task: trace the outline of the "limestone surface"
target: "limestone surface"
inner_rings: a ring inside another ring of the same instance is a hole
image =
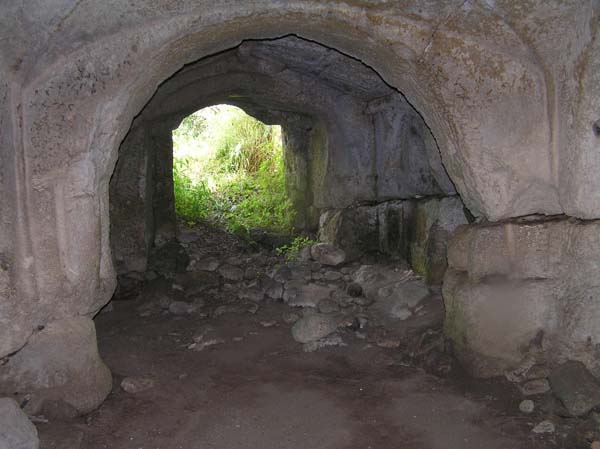
[[[532,1],[524,2],[437,0],[388,2],[295,0],[289,1],[142,0],[90,2],[13,0],[0,5],[0,78],[0,357],[11,357],[0,369],[2,382],[25,383],[23,390],[54,392],[84,411],[98,403],[107,391],[107,371],[97,357],[90,318],[110,301],[116,286],[116,273],[185,270],[189,262],[165,253],[165,264],[152,266],[152,253],[175,238],[170,162],[170,130],[192,109],[221,102],[241,105],[258,117],[285,127],[289,183],[301,228],[315,228],[321,209],[334,209],[457,192],[477,223],[459,232],[450,245],[444,290],[447,306],[447,332],[464,362],[476,372],[496,374],[519,364],[523,350],[564,361],[570,357],[583,362],[596,375],[600,370],[594,348],[600,337],[600,286],[598,282],[600,195],[599,117],[600,7],[597,0]],[[423,254],[444,254],[443,223],[427,228],[427,244],[413,246],[414,266],[423,266]],[[59,365],[73,388],[62,388]],[[389,218],[405,212],[404,207],[389,207]],[[562,216],[557,221],[536,222],[539,216]],[[52,388],[40,387],[46,373]],[[441,264],[427,269],[439,277]],[[393,247],[393,233],[381,240]],[[534,217],[529,224],[516,217]]]
[[[89,318],[79,317],[49,323],[31,338],[27,346],[9,359],[7,363],[0,367],[0,391],[6,394],[17,392],[23,396],[28,394],[27,413],[37,414],[47,400],[61,400],[72,406],[82,414],[87,413],[94,409],[104,400],[111,390],[112,384],[112,375],[99,356],[97,347],[94,323]]]
[[[0,398],[0,449],[38,449],[39,443],[37,431],[35,427],[29,420],[26,414],[20,408],[16,401],[10,398]]]
[[[592,409],[600,404],[600,381],[593,376],[585,367],[584,363],[573,361],[569,361],[557,368],[550,376],[550,381],[553,392],[561,401],[565,406],[571,415],[576,416],[584,415]]]
[[[595,374],[600,373],[600,367],[594,345],[600,342],[600,283],[597,274],[600,249],[600,221],[581,221],[559,218],[534,217],[506,223],[471,225],[459,228],[450,242],[448,254],[449,268],[444,279],[443,293],[446,306],[446,335],[453,340],[457,354],[473,373],[480,375],[500,375],[519,366],[523,360],[536,359],[555,365],[570,359],[582,362]]]

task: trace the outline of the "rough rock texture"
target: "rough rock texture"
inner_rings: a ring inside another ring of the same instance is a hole
[[[497,375],[515,368],[523,359],[532,358],[551,363],[557,363],[570,359],[579,360],[596,374],[600,373],[600,365],[596,346],[600,341],[600,281],[597,275],[600,250],[600,221],[585,222],[569,219],[545,219],[537,217],[505,223],[464,226],[458,229],[450,243],[448,255],[449,267],[445,277],[443,291],[446,308],[446,333],[453,341],[456,352],[473,373],[484,376]]]
[[[303,281],[291,281],[286,284],[283,299],[287,304],[293,307],[318,307],[320,302],[329,298],[333,290],[333,288]]]
[[[127,377],[122,380],[120,385],[122,389],[128,393],[132,394],[136,394],[147,390],[153,388],[155,383],[154,379],[145,377]]]
[[[423,275],[429,284],[441,284],[447,265],[447,242],[453,231],[459,226],[468,223],[463,203],[457,196],[450,197],[386,202],[371,206],[362,206],[324,211],[321,215],[319,223],[319,239],[324,242],[334,244],[344,249],[350,259],[358,257],[366,252],[378,251],[389,255],[408,259],[415,272]]]
[[[339,248],[334,245],[326,243],[318,243],[311,246],[310,253],[312,258],[319,263],[323,265],[332,266],[336,266],[341,264],[346,261],[346,254],[344,250]]]
[[[111,390],[112,382],[111,373],[101,360],[97,348],[95,328],[93,323],[89,318],[79,317],[60,321],[52,322],[31,337],[26,347],[10,358],[6,364],[0,367],[0,392],[11,395],[18,391],[20,397],[30,395],[26,408],[28,413],[37,414],[47,400],[61,400],[72,406],[82,414],[93,410],[104,400]]]
[[[397,267],[391,266],[362,265],[353,275],[354,282],[360,286],[364,295],[370,302],[375,302],[373,308],[388,317],[395,318],[402,318],[407,316],[410,311],[430,293],[423,284],[411,271],[403,270]]]
[[[384,199],[456,193],[443,167],[438,146],[422,118],[401,94],[387,85],[375,71],[358,61],[330,48],[292,36],[274,40],[246,42],[235,48],[187,66],[163,84],[136,120],[119,149],[119,157],[111,183],[111,234],[118,272],[143,268],[147,253],[161,227],[172,234],[174,225],[172,177],[171,132],[187,114],[216,103],[227,103],[241,107],[264,122],[282,124],[287,191],[296,211],[295,224],[301,229],[315,228],[318,208],[346,207],[356,201],[379,201]]]
[[[377,295],[377,299],[373,305],[373,309],[382,313],[388,317],[395,319],[405,319],[412,315],[412,311],[423,299],[429,295],[428,289],[423,285],[422,281],[404,281],[386,285],[378,289]]]
[[[37,431],[35,427],[29,420],[26,414],[20,408],[16,401],[10,398],[0,398],[0,449],[38,449],[39,443]]]
[[[584,415],[594,408],[600,405],[600,381],[593,376],[585,367],[581,362],[570,361],[562,365],[552,372],[550,379],[551,386],[554,394],[560,399],[571,415],[576,416]]]
[[[306,315],[295,322],[292,328],[292,335],[295,340],[301,343],[307,343],[318,340],[327,336],[332,333],[337,329],[339,318],[333,315],[317,314],[316,313]]]
[[[463,202],[457,197],[449,197],[447,198],[426,200],[417,202],[412,222],[404,225],[411,230],[409,245],[409,261],[414,271],[424,276],[427,282],[431,284],[438,284],[442,282],[447,266],[447,247],[448,241],[454,230],[459,226],[467,223]]]
[[[332,47],[375,68],[390,86],[399,90],[419,113],[435,138],[450,179],[473,215],[493,221],[532,214],[568,214],[582,219],[600,219],[598,135],[595,129],[599,107],[599,3],[595,0],[506,2],[496,1],[428,0],[417,2],[327,1],[305,0],[273,3],[269,0],[242,2],[204,0],[104,2],[31,2],[17,0],[1,4],[0,27],[8,37],[0,42],[0,146],[0,325],[0,357],[22,349],[40,326],[94,313],[109,301],[115,287],[115,271],[110,247],[109,186],[121,142],[160,84],[199,59],[233,48],[245,39],[277,38],[291,33]],[[597,339],[597,271],[587,269],[599,255],[593,239],[581,224],[572,224],[584,237],[559,232],[546,249],[530,239],[513,247],[538,263],[526,266],[525,273],[552,268],[556,246],[565,241],[573,243],[559,258],[563,266],[555,289],[553,279],[524,279],[526,292],[538,295],[532,303],[557,303],[561,311],[560,340],[583,360],[590,352],[579,344],[588,337]],[[399,186],[394,173],[406,173],[402,156],[381,159],[392,179],[379,179],[378,164],[364,148],[365,138],[355,141],[346,159],[344,145],[361,136],[347,131],[348,140],[335,140],[332,127],[356,124],[355,116],[370,114],[380,130],[389,122],[390,111],[379,113],[373,97],[365,110],[344,95],[334,105],[313,94],[311,101],[325,106],[343,119],[331,122],[331,114],[321,114],[311,131],[309,150],[321,183],[310,185],[314,192],[326,192],[325,186],[351,180],[342,196],[354,199],[368,187],[386,192]],[[453,284],[463,289],[455,301],[457,306],[478,281],[479,267]],[[486,327],[478,323],[478,300],[468,305],[474,310],[464,334],[474,336]],[[395,123],[391,130],[371,135],[380,142],[393,142],[399,131],[414,128]],[[350,72],[333,65],[323,70],[322,80],[347,79]],[[515,358],[514,345],[496,358],[504,361]],[[295,72],[292,56],[276,70]],[[497,255],[483,249],[482,269]],[[334,160],[339,176],[327,176]],[[527,339],[529,331],[515,335],[514,342]],[[423,158],[412,166],[423,174]],[[322,157],[325,144],[336,151]],[[229,92],[233,98],[245,94],[237,89]],[[406,139],[423,148],[418,137]],[[584,274],[572,260],[582,262]],[[137,240],[138,248],[151,238]],[[138,257],[132,267],[144,266]],[[552,319],[542,327],[553,329]],[[424,185],[433,187],[430,177]]]

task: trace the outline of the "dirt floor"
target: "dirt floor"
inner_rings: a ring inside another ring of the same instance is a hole
[[[121,293],[134,299],[111,302],[112,306],[96,318],[100,353],[114,374],[113,391],[99,409],[84,417],[54,419],[38,424],[43,449],[393,449],[531,449],[580,447],[571,438],[573,424],[553,416],[558,429],[553,433],[534,434],[531,428],[549,417],[552,405],[540,405],[531,415],[519,412],[519,403],[525,398],[515,386],[502,379],[479,381],[467,378],[456,365],[442,369],[444,356],[429,364],[408,357],[405,341],[397,345],[390,334],[361,332],[351,325],[339,330],[337,344],[307,352],[307,348],[293,339],[291,333],[290,307],[281,301],[264,299],[255,307],[230,307],[226,313],[214,313],[220,305],[240,304],[232,289],[246,281],[230,284],[222,281],[219,285],[203,294],[202,307],[192,313],[176,314],[166,308],[153,309],[147,305],[151,293],[144,282],[140,296]],[[227,242],[228,253],[220,258],[236,255],[242,260],[251,251],[228,236],[210,236],[196,240],[200,261],[219,253],[218,248]],[[188,244],[187,252],[196,251],[193,244]],[[444,378],[427,372],[443,372]],[[544,398],[533,398],[543,404]]]

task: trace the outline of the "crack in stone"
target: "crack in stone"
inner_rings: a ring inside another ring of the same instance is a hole
[[[447,23],[457,12],[450,12],[446,17],[438,22],[434,27],[431,33],[427,44],[421,54],[419,61],[423,59],[433,43],[435,36],[441,27]],[[456,10],[461,10],[464,6],[470,0],[464,0]]]

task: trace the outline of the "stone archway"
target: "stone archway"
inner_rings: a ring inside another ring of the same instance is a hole
[[[593,86],[598,25],[588,19],[599,15],[596,3],[572,1],[559,13],[544,1],[522,8],[467,2],[413,4],[409,2],[396,6],[330,2],[288,2],[275,9],[267,0],[245,5],[209,1],[197,4],[163,2],[131,11],[124,5],[120,15],[109,3],[91,6],[66,4],[54,11],[39,10],[39,30],[15,29],[15,34],[33,42],[29,47],[8,46],[3,70],[7,75],[0,91],[5,104],[3,146],[12,149],[2,155],[3,221],[0,239],[3,258],[0,287],[4,297],[0,357],[14,353],[35,338],[44,338],[44,329],[67,328],[59,323],[91,316],[110,298],[116,282],[109,247],[108,186],[120,144],[133,120],[159,84],[185,64],[236,45],[244,39],[273,38],[291,33],[333,47],[374,67],[390,85],[400,90],[423,116],[435,135],[446,167],[461,196],[474,215],[496,221],[531,214],[559,214],[565,212],[584,218],[597,218],[600,201],[588,184],[599,161],[588,123],[598,105],[598,95],[585,95],[578,86]],[[562,35],[569,56],[557,59],[547,36]],[[510,226],[503,228],[507,241],[501,245],[513,260],[515,245]],[[529,33],[529,18],[541,18],[543,33]],[[591,248],[588,241],[563,250],[583,254]],[[578,341],[588,334],[598,337],[590,322],[590,332],[575,332]],[[456,261],[452,266],[462,272],[466,264]],[[580,295],[574,288],[560,298]],[[581,38],[564,30],[583,30]],[[571,273],[567,269],[559,275],[560,281]],[[459,338],[477,339],[476,334]]]
[[[174,236],[175,224],[171,175],[170,134],[184,116],[198,109],[218,103],[228,103],[239,107],[269,123],[277,123],[283,125],[285,165],[288,190],[298,219],[295,227],[316,231],[322,210],[347,208],[357,204],[369,204],[423,197],[455,195],[455,190],[443,167],[435,140],[423,120],[400,93],[384,83],[376,72],[363,64],[332,49],[294,36],[287,36],[267,41],[245,41],[239,46],[188,65],[164,82],[136,119],[120,148],[119,162],[111,182],[111,220],[113,255],[118,262],[117,272],[144,271],[147,252],[152,242]]]

